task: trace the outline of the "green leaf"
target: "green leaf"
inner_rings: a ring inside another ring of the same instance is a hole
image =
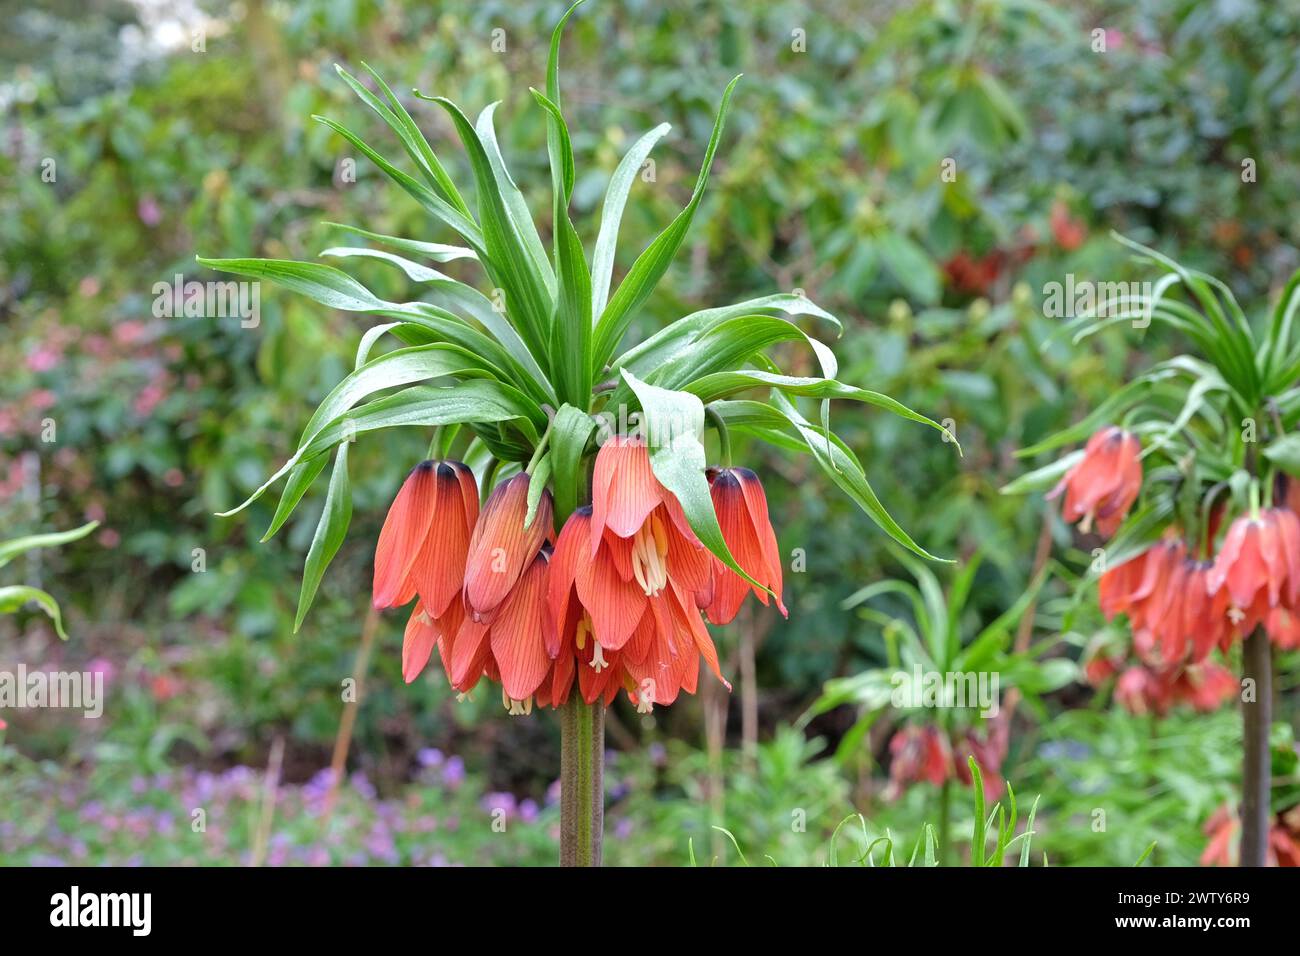
[[[838,372],[837,362],[833,354],[824,344],[808,335],[786,318],[758,315],[736,317],[715,325],[696,336],[691,350],[659,368],[655,381],[665,387],[681,388],[700,377],[717,372],[727,372],[741,366],[762,350],[782,341],[803,340],[812,348],[819,362],[824,378],[833,379]]]
[[[621,355],[612,365],[613,369],[628,368],[640,377],[647,378],[658,368],[694,350],[697,337],[709,329],[733,319],[749,314],[780,312],[789,315],[811,315],[830,322],[839,333],[842,329],[839,320],[802,295],[780,293],[749,300],[729,306],[700,311],[679,319]]]
[[[428,242],[376,233],[350,225],[326,221],[322,224],[416,255],[420,255],[440,263],[462,259],[470,259],[477,260],[477,255],[473,250],[465,247]]]
[[[677,497],[692,529],[703,544],[724,564],[754,586],[768,590],[748,575],[734,559],[722,534],[714,508],[705,471],[705,453],[701,440],[704,424],[704,409],[698,398],[687,393],[672,391],[647,384],[625,369],[622,374],[638,398],[644,418],[644,434],[650,450],[651,466],[656,478]]]
[[[669,266],[688,231],[707,184],[712,163],[723,128],[731,97],[740,76],[736,76],[724,91],[713,130],[693,193],[686,207],[639,256],[621,283],[597,323],[595,342],[596,368],[601,368],[618,346],[636,310],[649,296]]]
[[[366,396],[380,390],[435,378],[459,375],[474,370],[472,362],[467,361],[465,350],[443,343],[397,350],[374,359],[348,375],[335,386],[314,412],[304,429],[294,456],[237,508],[218,514],[223,517],[238,513],[254,501],[271,485],[302,460],[306,448],[325,426]]]
[[[552,326],[552,366],[559,396],[569,403],[585,407],[590,399],[593,372],[591,307],[592,287],[581,241],[567,211],[573,182],[573,155],[568,130],[558,107],[538,91],[532,90],[532,95],[548,114],[548,147],[552,172],[554,234],[557,278],[556,308]]]
[[[6,566],[14,557],[31,550],[54,547],[84,538],[98,527],[99,521],[91,521],[79,527],[65,531],[34,534],[0,542],[0,567]]]
[[[358,407],[329,423],[301,452],[301,460],[308,460],[326,451],[345,439],[379,429],[413,426],[424,427],[457,423],[476,425],[497,422],[518,422],[528,446],[535,446],[538,436],[527,408],[508,386],[488,380],[472,380],[455,386],[445,387],[414,386]]]
[[[599,319],[607,304],[617,245],[618,232],[622,216],[632,184],[654,145],[671,130],[671,124],[664,123],[641,136],[623,157],[611,177],[602,207],[601,222],[593,254],[592,267],[592,324]]]
[[[938,301],[942,284],[939,272],[929,255],[917,244],[901,234],[890,232],[876,237],[876,247],[893,275],[914,298],[926,304],[932,304]]]
[[[1300,477],[1300,434],[1290,433],[1273,440],[1263,451],[1264,457],[1281,469],[1291,475]]]
[[[488,298],[476,289],[423,265],[384,251],[358,247],[335,247],[322,251],[321,255],[326,256],[373,258],[397,266],[413,281],[431,287],[437,306],[456,309],[479,322],[501,345],[513,361],[510,368],[518,374],[522,382],[534,386],[529,390],[546,400],[556,400],[549,381],[517,332]]]
[[[903,418],[932,427],[951,440],[960,454],[961,446],[943,425],[911,409],[887,395],[851,386],[832,379],[788,376],[747,369],[706,375],[687,384],[684,389],[700,397],[701,401],[707,403],[745,389],[764,386],[775,388],[787,394],[804,395],[826,399],[843,399],[861,402],[885,409]]]
[[[324,456],[319,456],[309,461],[302,461],[296,464],[290,472],[271,522],[260,540],[263,543],[270,540],[279,530],[291,515],[301,500],[323,470],[329,460]]]
[[[481,111],[476,121],[475,129],[481,139],[499,189],[509,221],[523,242],[533,268],[541,278],[550,297],[555,297],[555,278],[547,261],[545,250],[523,195],[507,169],[496,136],[494,121],[495,110],[499,103],[491,103]]]
[[[530,528],[535,518],[542,496],[552,473],[552,452],[548,451],[538,461],[531,474],[527,494],[526,503],[527,507],[524,525],[525,530]]]
[[[984,813],[985,804],[982,774],[976,760],[972,757],[968,757],[968,764],[972,779],[972,788],[975,795],[976,807],[974,817],[971,850],[972,866],[983,867],[986,861],[987,823]]]
[[[338,445],[335,462],[322,513],[317,525],[304,566],[303,578],[293,632],[298,632],[313,601],[323,575],[345,538],[352,514],[352,504],[347,462],[349,443],[344,441]]]
[[[394,265],[403,271],[412,282],[425,283],[441,280],[451,281],[443,274],[434,269],[390,252],[364,247],[331,247],[321,251],[319,255],[324,256],[344,258],[357,257],[376,259]]]
[[[1083,459],[1085,453],[1083,449],[1079,449],[1042,467],[1022,475],[1002,487],[999,492],[1004,495],[1018,495],[1054,487],[1065,474]]]
[[[502,166],[501,181],[479,133],[460,109],[446,97],[429,97],[431,101],[442,107],[452,120],[468,155],[475,180],[485,255],[479,255],[492,281],[506,293],[506,314],[514,318],[517,327],[533,354],[541,360],[547,353],[549,319],[553,306],[545,275],[548,269],[544,257],[539,263],[531,243],[524,240],[529,230],[514,218],[527,211],[508,211],[505,196],[510,188]]]
[[[589,439],[596,426],[591,416],[568,404],[561,406],[554,417],[550,442],[556,518],[558,524],[562,524],[577,508],[583,494],[586,477],[582,462]]]
[[[33,587],[17,585],[0,587],[0,614],[12,614],[29,602],[34,602],[50,617],[60,639],[67,640],[68,636],[64,629],[59,606],[53,597],[46,592]]]
[[[1031,839],[1035,832],[1033,828],[1040,796],[1036,796],[1026,820],[1025,830],[1021,835],[1023,839],[1019,861],[1019,867],[1029,867]]]
[[[783,395],[777,393],[770,404],[743,400],[714,402],[710,404],[729,425],[741,426],[767,440],[780,437],[780,433],[792,428],[806,449],[812,453],[819,466],[855,503],[893,539],[915,553],[930,560],[944,561],[919,546],[897,523],[879,501],[866,477],[860,462],[848,447],[833,432],[828,436],[806,420]]]
[[[440,193],[443,199],[468,218],[469,210],[455,185],[411,116],[377,72],[363,62],[362,66],[374,79],[389,102],[387,106],[338,64],[334,65],[336,71],[361,99],[390,126],[401,142],[408,155],[432,187]]]
[[[513,369],[517,381],[531,392],[539,402],[552,398],[546,391],[539,395],[531,373],[500,343],[445,309],[425,302],[395,303],[381,299],[359,282],[338,269],[323,264],[271,259],[209,259],[197,257],[199,263],[210,268],[270,281],[305,295],[326,306],[346,311],[363,312],[398,318],[426,329],[436,338],[461,347],[475,357],[478,368],[499,378],[506,378],[505,369]],[[504,321],[493,320],[498,327],[493,334],[500,334]]]
[[[482,260],[484,250],[484,237],[479,228],[467,214],[438,195],[429,188],[393,165],[351,130],[334,121],[320,115],[312,115],[314,120],[321,123],[340,135],[366,156],[432,215],[451,228],[472,246]]]

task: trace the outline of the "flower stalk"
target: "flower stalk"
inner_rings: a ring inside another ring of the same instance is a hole
[[[603,785],[604,725],[604,707],[600,699],[589,705],[575,694],[561,711],[561,814],[560,865],[566,867],[592,867],[602,865],[604,792]]]
[[[1241,823],[1239,862],[1241,866],[1261,867],[1267,865],[1268,838],[1270,829],[1270,808],[1271,774],[1269,736],[1272,719],[1272,647],[1264,627],[1256,627],[1243,643],[1243,686],[1248,681],[1253,685],[1254,699],[1242,694],[1243,745]]]

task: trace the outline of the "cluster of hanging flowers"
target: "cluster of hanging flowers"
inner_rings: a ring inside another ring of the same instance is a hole
[[[639,437],[613,437],[600,448],[594,464],[591,504],[576,510],[555,535],[552,494],[543,488],[529,517],[530,475],[524,471],[498,483],[479,510],[479,491],[472,471],[459,461],[424,461],[410,473],[390,508],[376,546],[373,598],[375,608],[399,607],[415,599],[403,642],[403,675],[408,684],[422,672],[436,648],[451,687],[466,695],[484,678],[502,685],[503,704],[511,714],[529,714],[534,706],[562,706],[576,685],[584,701],[611,703],[621,689],[644,712],[697,689],[700,659],[725,686],[716,650],[704,622],[729,623],[750,590],[766,605],[771,590],[783,615],[781,564],[763,490],[754,472],[738,468],[709,469],[710,490],[724,539],[737,562],[762,588],[754,587],[711,555],[690,528],[678,499],[654,477],[645,440]]]
[[[1201,711],[1214,710],[1235,693],[1238,685],[1230,672],[1209,658],[1214,649],[1226,653],[1235,642],[1261,626],[1280,649],[1300,646],[1300,515],[1285,505],[1253,509],[1232,521],[1216,553],[1214,548],[1224,511],[1218,506],[1209,512],[1203,550],[1187,544],[1180,529],[1171,528],[1161,540],[1132,559],[1104,571],[1099,580],[1099,606],[1108,621],[1125,614],[1131,627],[1134,664],[1126,668],[1124,655],[1093,651],[1085,660],[1085,674],[1096,685],[1118,674],[1116,697],[1134,713],[1164,714],[1173,704],[1186,703]],[[1094,526],[1102,536],[1112,535],[1130,511],[1142,481],[1139,439],[1113,426],[1093,434],[1080,462],[1065,475],[1050,497],[1066,492],[1063,516],[1086,532]]]
[[[1229,867],[1238,865],[1238,845],[1240,822],[1235,810],[1231,805],[1224,805],[1214,812],[1203,828],[1208,840],[1200,860],[1200,865]],[[1300,867],[1300,804],[1276,813],[1270,826],[1267,844],[1267,865],[1281,867]]]
[[[984,733],[978,733],[972,728],[950,734],[935,725],[908,725],[897,731],[890,740],[890,783],[886,792],[886,798],[896,799],[912,784],[922,782],[941,787],[948,779],[956,779],[967,787],[973,783],[968,761],[973,757],[980,770],[986,799],[991,801],[1000,798],[1004,787],[1001,767],[1006,758],[1009,744],[1009,726],[1005,720],[995,718]]]

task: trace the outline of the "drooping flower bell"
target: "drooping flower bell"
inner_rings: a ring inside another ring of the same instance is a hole
[[[1005,788],[1005,782],[1002,776],[1002,766],[1006,758],[1009,745],[1009,729],[1005,719],[999,717],[992,720],[987,730],[980,735],[971,727],[956,743],[954,749],[954,769],[957,779],[967,786],[973,785],[973,777],[967,760],[973,757],[980,770],[986,801],[990,802],[1000,798]]]
[[[423,461],[410,472],[389,509],[376,545],[372,598],[376,609],[405,605],[418,593],[421,606],[430,618],[441,616],[461,591],[469,545],[479,512],[477,484],[469,467],[457,461]]]
[[[1099,534],[1108,537],[1115,533],[1136,500],[1142,482],[1141,447],[1139,439],[1133,434],[1113,426],[1094,433],[1086,444],[1083,459],[1073,468],[1069,470],[1047,497],[1050,501],[1065,493],[1062,515],[1066,522],[1080,522],[1080,530],[1086,533],[1092,530],[1094,523]]]
[[[766,496],[757,475],[747,468],[713,468],[708,471],[711,497],[724,539],[737,563],[752,578],[775,594],[777,607],[788,618],[788,612],[782,600],[782,570],[779,549],[770,521]],[[707,619],[716,624],[727,624],[734,619],[745,597],[751,590],[763,605],[768,605],[768,590],[750,584],[712,555],[712,599],[706,608]]]
[[[542,492],[531,524],[527,524],[528,496],[531,474],[520,473],[500,483],[488,497],[469,544],[464,574],[464,595],[470,619],[477,623],[490,623],[497,610],[550,536],[552,524],[552,501],[549,489]]]
[[[953,774],[952,749],[946,736],[935,726],[909,725],[896,732],[890,741],[889,748],[891,757],[890,774],[890,783],[886,793],[887,799],[897,799],[911,783],[923,781],[939,787]]]
[[[1169,537],[1132,559],[1103,573],[1099,582],[1099,604],[1107,620],[1113,620],[1120,612],[1128,615],[1138,656],[1152,666],[1170,666],[1183,661],[1200,662],[1217,646],[1226,652],[1234,634],[1227,593],[1221,588],[1212,588],[1210,582],[1213,564],[1189,558],[1181,538]]]
[[[1258,516],[1242,515],[1230,526],[1206,582],[1211,590],[1225,588],[1231,601],[1230,612],[1241,634],[1247,634],[1270,618],[1272,610],[1281,606],[1294,609],[1300,596],[1300,518],[1288,508],[1269,508],[1259,511]],[[1286,622],[1278,618],[1278,625]]]
[[[709,601],[712,580],[708,552],[691,530],[677,498],[654,477],[645,441],[634,437],[615,437],[603,444],[595,459],[591,507],[575,510],[557,538],[548,594],[554,627],[553,657],[575,656],[577,681],[585,701],[610,700],[623,688],[641,709],[673,701],[681,690],[694,691],[700,655],[722,681],[716,651],[698,610]],[[558,697],[566,672],[556,669],[554,693]]]

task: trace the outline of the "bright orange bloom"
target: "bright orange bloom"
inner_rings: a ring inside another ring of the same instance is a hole
[[[472,472],[463,463],[424,461],[411,471],[390,507],[376,545],[372,598],[375,609],[404,605],[419,593],[422,605],[434,616],[443,614],[461,588],[470,538],[478,516],[478,491]]]
[[[1300,595],[1300,519],[1288,508],[1271,508],[1260,511],[1258,517],[1242,516],[1231,525],[1206,582],[1211,591],[1224,586],[1231,600],[1230,613],[1239,626],[1239,633],[1248,633],[1268,618],[1272,610],[1280,605],[1294,608]]]
[[[575,675],[584,700],[611,700],[623,688],[641,709],[672,702],[681,690],[695,691],[700,655],[722,681],[716,651],[698,610],[712,593],[709,555],[691,530],[677,498],[655,478],[643,439],[618,437],[606,442],[597,455],[593,475],[592,507],[578,509],[566,522],[557,540],[547,596],[554,625],[552,656],[556,661],[548,691],[552,701],[564,699]],[[575,659],[574,674],[558,662],[565,658]]]
[[[512,715],[532,712],[533,698],[547,676],[551,663],[547,648],[550,619],[544,612],[548,558],[546,551],[539,551],[495,612],[490,624],[472,620],[463,602],[455,602],[443,619],[419,622],[414,615],[408,627],[408,644],[415,630],[424,657],[418,662],[421,667],[429,655],[427,649],[435,640],[451,686],[467,695],[484,676],[502,684],[503,703]]]
[[[1141,447],[1138,438],[1131,433],[1113,426],[1094,433],[1087,443],[1082,461],[1068,472],[1047,497],[1052,501],[1064,491],[1066,496],[1061,516],[1068,522],[1081,521],[1080,530],[1086,533],[1091,530],[1095,520],[1097,532],[1106,537],[1114,534],[1136,500],[1142,482],[1142,468],[1139,455]]]
[[[1279,605],[1269,611],[1268,615],[1264,622],[1265,629],[1272,640],[1280,649],[1289,650],[1300,648],[1300,615],[1293,609]]]
[[[788,612],[782,600],[782,570],[779,549],[770,521],[765,493],[756,474],[747,468],[715,468],[709,470],[710,491],[724,539],[737,563],[756,581],[770,589],[782,614],[788,617]],[[752,590],[763,605],[768,605],[768,591],[750,584],[715,557],[711,557],[712,573],[712,599],[705,611],[712,624],[727,624],[734,619],[745,597]]]
[[[499,484],[488,497],[469,544],[464,576],[464,592],[469,616],[474,623],[488,624],[550,535],[552,524],[552,504],[549,490],[543,490],[532,524],[526,528],[527,499],[531,475],[520,473]]]
[[[953,774],[953,765],[951,745],[945,735],[936,727],[931,726],[909,725],[895,733],[889,744],[891,757],[890,782],[887,792],[888,799],[896,799],[911,783],[923,781],[939,787]]]
[[[1220,665],[1208,661],[1200,664],[1163,668],[1135,665],[1121,673],[1115,689],[1116,700],[1133,714],[1141,716],[1150,713],[1164,717],[1175,704],[1187,704],[1199,712],[1208,713],[1218,709],[1238,692],[1239,685],[1232,673]]]
[[[980,770],[986,801],[992,801],[1001,797],[1006,783],[1002,775],[1002,765],[1006,758],[1009,742],[1009,728],[1004,718],[995,718],[982,736],[969,728],[962,738],[957,741],[954,750],[954,768],[956,776],[964,785],[972,786],[973,779],[967,759],[973,756]]]
[[[1230,805],[1225,805],[1216,810],[1204,826],[1203,831],[1209,839],[1199,862],[1203,866],[1235,866],[1238,860],[1237,845],[1239,822],[1235,809]],[[1270,828],[1266,862],[1267,866],[1288,867],[1300,867],[1300,834],[1289,821],[1289,816],[1294,813],[1294,809],[1288,813],[1278,814]]]
[[[422,601],[415,604],[404,634],[402,658],[403,678],[408,683],[413,682],[426,665],[435,646],[439,649],[441,659],[450,679],[450,647],[465,618],[463,598],[459,596],[451,601],[444,612],[436,617],[429,614]]]
[[[1167,538],[1136,557],[1103,573],[1099,583],[1099,604],[1108,621],[1123,612],[1128,615],[1139,657],[1153,666],[1170,666],[1186,660],[1199,663],[1216,646],[1226,651],[1234,635],[1227,592],[1221,587],[1211,588],[1212,563],[1189,558],[1184,544],[1178,538]]]

